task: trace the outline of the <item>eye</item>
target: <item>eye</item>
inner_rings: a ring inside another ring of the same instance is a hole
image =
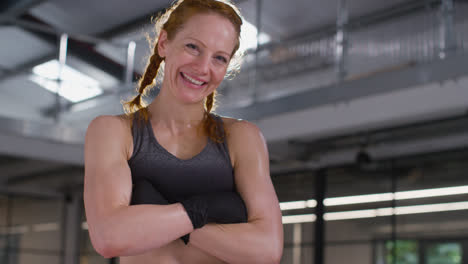
[[[223,63],[227,63],[228,60],[223,56],[216,56],[216,59],[221,62]]]
[[[189,43],[190,44],[186,44],[186,48],[187,47],[191,49],[197,49],[197,46],[195,44]]]

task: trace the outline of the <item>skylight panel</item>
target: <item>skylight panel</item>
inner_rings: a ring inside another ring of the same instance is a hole
[[[62,82],[60,88],[58,80],[59,78],[60,63],[56,60],[52,60],[34,67],[32,71],[34,72],[30,77],[31,80],[46,89],[54,93],[59,91],[59,95],[74,103],[97,96],[103,92],[99,85],[98,81],[66,65],[63,66],[61,78]]]
[[[242,51],[245,51],[249,49],[255,49],[257,46],[257,28],[246,20],[244,20],[243,23],[241,30],[241,35],[240,48],[238,48]],[[269,42],[271,39],[269,35],[263,32],[261,32],[259,36],[260,42],[260,44],[264,44]]]

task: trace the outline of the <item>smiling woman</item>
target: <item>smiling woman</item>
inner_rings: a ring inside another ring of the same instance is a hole
[[[228,72],[239,45],[239,39],[242,20],[237,9],[230,2],[210,0],[180,0],[160,17],[156,24],[160,27],[154,46],[154,52],[150,59],[138,89],[139,94],[124,105],[127,116],[101,116],[92,121],[88,128],[85,144],[85,177],[84,196],[87,219],[91,241],[97,252],[106,257],[120,256],[120,263],[279,263],[282,254],[283,234],[279,204],[270,178],[268,153],[263,136],[256,126],[248,122],[219,116],[212,113],[216,90]],[[142,104],[142,95],[154,82],[159,70],[163,75],[160,93],[147,107]]]
[[[160,71],[168,66],[168,61],[165,54],[161,54],[165,50],[160,50],[160,46],[163,46],[166,41],[172,42],[181,30],[184,36],[177,37],[179,41],[183,39],[179,46],[179,50],[196,57],[204,57],[196,55],[206,55],[207,43],[203,43],[204,38],[207,37],[206,41],[211,41],[214,48],[222,48],[218,51],[214,51],[223,54],[213,54],[217,60],[217,73],[224,71],[224,76],[215,76],[219,78],[217,85],[210,85],[217,88],[227,72],[235,72],[240,66],[240,62],[241,54],[236,54],[240,46],[241,27],[243,23],[239,11],[233,4],[228,1],[215,1],[192,0],[188,1],[178,1],[164,13],[160,15],[155,24],[158,37],[153,44],[153,53],[149,60],[144,74],[140,81],[138,90],[138,95],[124,104],[124,109],[127,114],[139,111],[142,118],[147,119],[148,113],[142,101],[142,95],[148,92],[149,88],[155,85],[156,77]],[[204,122],[204,126],[211,138],[218,141],[222,140],[219,135],[215,133],[217,124],[211,116],[207,115]],[[208,114],[215,106],[216,91],[212,90],[209,94],[205,95],[205,108]],[[184,80],[197,80],[196,76],[187,76],[180,73]],[[213,16],[217,16],[217,19],[208,19],[200,18],[201,14]],[[201,29],[199,22],[209,22],[204,31]],[[164,77],[163,86],[171,81]],[[213,43],[222,40],[218,37],[224,38],[225,43]],[[163,70],[162,74],[166,75],[165,73],[170,71]],[[216,24],[217,21],[221,21],[221,25]],[[180,45],[184,47],[183,51],[180,49]],[[161,89],[162,92],[167,89]],[[190,23],[186,22],[191,19]]]

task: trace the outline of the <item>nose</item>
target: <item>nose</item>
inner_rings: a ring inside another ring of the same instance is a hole
[[[196,70],[198,74],[203,75],[208,73],[210,65],[208,64],[210,63],[209,56],[203,55],[199,56],[198,56],[195,63],[195,70]]]

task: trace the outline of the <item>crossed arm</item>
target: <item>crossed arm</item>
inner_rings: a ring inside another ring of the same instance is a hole
[[[265,142],[258,128],[253,124],[243,121],[238,121],[229,128],[229,148],[234,159],[235,179],[237,189],[246,204],[248,215],[248,222],[237,224],[209,224],[191,233],[191,244],[196,247],[228,263],[279,263],[282,255],[283,243],[283,231],[281,219],[281,213],[276,195],[270,179],[268,154]]]
[[[230,128],[229,145],[234,161],[236,187],[248,208],[248,223],[236,224],[209,224],[194,231],[190,220],[181,204],[128,206],[131,195],[131,180],[130,171],[126,162],[128,155],[126,151],[130,147],[122,139],[130,136],[124,131],[128,130],[117,117],[100,117],[92,122],[88,130],[85,147],[85,205],[90,235],[93,245],[100,254],[106,257],[137,255],[169,243],[188,233],[191,233],[190,244],[228,263],[279,263],[282,254],[283,238],[280,208],[269,176],[267,149],[261,134],[255,126],[246,122],[238,122]],[[131,138],[126,142],[131,142]]]

